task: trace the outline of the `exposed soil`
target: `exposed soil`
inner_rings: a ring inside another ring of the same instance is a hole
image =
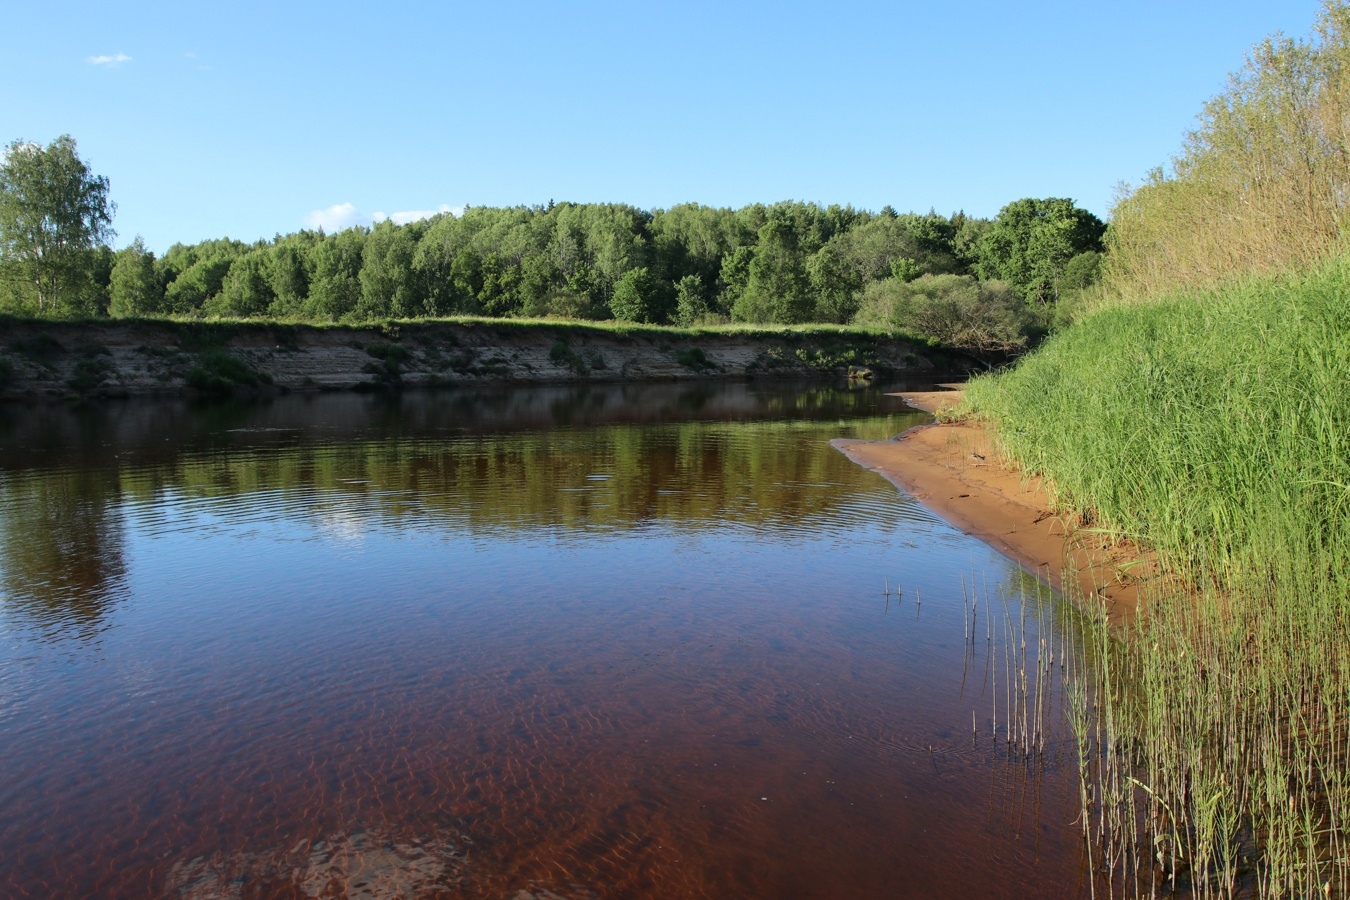
[[[432,322],[361,328],[259,324],[144,322],[73,323],[0,320],[0,399],[19,399],[115,396],[204,392],[388,389],[482,383],[628,382],[769,377],[837,377],[866,369],[879,375],[960,371],[964,361],[923,345],[882,337],[825,330],[746,333],[667,334],[654,329],[627,332],[578,326]]]
[[[882,475],[967,534],[980,538],[1058,590],[1084,604],[1095,597],[1115,624],[1126,620],[1134,613],[1142,584],[1156,574],[1154,564],[1133,546],[1093,532],[1073,515],[1059,511],[1041,478],[1028,478],[999,461],[990,432],[976,420],[965,420],[918,426],[889,441],[836,440],[832,443],[852,460]],[[954,408],[963,399],[960,390],[899,394],[910,406],[936,413]]]

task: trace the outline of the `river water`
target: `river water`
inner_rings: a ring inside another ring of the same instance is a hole
[[[0,895],[8,897],[1086,897],[1073,758],[1058,736],[1030,760],[1006,745],[1009,658],[997,644],[1022,628],[1054,645],[1052,604],[1019,569],[829,447],[832,437],[885,439],[927,419],[879,390],[749,383],[426,392],[399,396],[321,395],[213,405],[141,400],[82,408],[0,408]],[[974,642],[966,641],[966,596],[978,595]]]

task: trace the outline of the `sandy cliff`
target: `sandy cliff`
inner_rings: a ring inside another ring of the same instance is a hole
[[[502,382],[632,381],[848,375],[850,367],[893,373],[951,372],[963,362],[919,344],[889,338],[836,331],[688,333],[641,329],[624,331],[549,324],[425,322],[366,328],[328,328],[258,324],[145,322],[71,323],[0,321],[0,395],[7,399],[85,397],[250,390],[343,390]]]

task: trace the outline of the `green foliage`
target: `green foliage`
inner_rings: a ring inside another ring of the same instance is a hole
[[[700,347],[689,347],[676,352],[675,356],[677,361],[686,368],[699,372],[719,369],[717,365],[707,358],[705,351]]]
[[[313,247],[313,275],[310,285],[310,292],[304,304],[307,317],[319,321],[335,322],[347,318],[362,298],[363,289],[359,278],[367,235],[364,229],[353,228],[325,237]]]
[[[744,290],[732,307],[732,320],[740,322],[792,324],[809,321],[815,311],[800,234],[786,221],[779,219],[768,222],[759,230],[759,243],[748,267],[748,276]]]
[[[579,375],[584,376],[589,374],[590,367],[587,361],[582,356],[572,349],[566,340],[559,339],[550,347],[549,357],[555,363],[569,368]]]
[[[247,252],[247,247],[238,241],[221,240],[206,242],[190,247],[175,244],[160,261],[161,278],[165,283],[165,304],[167,311],[182,314],[199,312],[220,293],[233,262]]]
[[[313,232],[303,231],[293,235],[278,238],[276,242],[262,251],[264,259],[263,269],[273,300],[268,313],[274,317],[300,317],[304,315],[304,306],[314,274],[315,262],[314,249],[321,237]]]
[[[676,285],[675,297],[676,301],[675,323],[683,327],[689,327],[706,320],[710,312],[707,300],[704,295],[703,282],[700,275],[685,275]]]
[[[7,307],[21,311],[30,306],[40,315],[69,315],[95,311],[98,307],[91,269],[97,260],[92,251],[113,237],[111,223],[116,207],[108,200],[108,178],[94,175],[77,154],[75,140],[64,134],[46,147],[16,139],[5,148],[0,167],[0,277],[8,295]]]
[[[114,316],[166,315],[185,318],[266,318],[359,324],[384,320],[466,315],[620,321],[659,325],[845,323],[855,316],[867,285],[897,277],[908,282],[926,274],[968,274],[975,259],[972,248],[990,224],[961,214],[883,214],[793,201],[731,210],[688,204],[649,213],[624,204],[551,204],[546,207],[468,208],[460,215],[401,225],[389,221],[332,234],[304,231],[251,245],[228,239],[174,246],[158,260],[138,241],[118,254],[95,254],[86,273],[87,312],[108,308]]]
[[[995,358],[1026,346],[1025,326],[1018,314],[1021,303],[1010,287],[1002,282],[980,282],[970,276],[946,275],[927,275],[910,282],[893,279],[869,284],[854,324],[890,328],[927,337],[944,345]]]
[[[982,236],[977,247],[976,271],[982,279],[1007,281],[1029,301],[1049,302],[1058,299],[1058,289],[1068,263],[1080,254],[1101,250],[1106,225],[1088,211],[1075,207],[1071,200],[1054,198],[1040,199],[1027,198],[1004,206],[994,223]]]
[[[79,357],[76,362],[72,376],[66,383],[77,394],[87,394],[103,385],[111,371],[111,367],[106,357],[110,355],[106,347],[95,345],[88,345],[78,349]]]
[[[891,278],[901,282],[911,282],[922,275],[923,271],[916,261],[907,257],[898,257],[891,262]]]
[[[204,393],[229,393],[242,388],[251,388],[270,383],[270,377],[254,370],[242,359],[221,348],[214,348],[201,353],[195,365],[190,368],[185,377],[188,385]]]
[[[610,308],[615,318],[624,321],[643,323],[655,323],[661,321],[661,313],[653,282],[648,269],[644,267],[627,271],[615,286],[610,302]]]
[[[109,314],[114,317],[135,317],[153,314],[160,311],[163,303],[163,290],[156,272],[154,255],[145,248],[141,237],[137,236],[131,245],[116,254],[116,259],[111,275]]]
[[[366,348],[367,354],[380,362],[380,366],[373,372],[385,378],[395,380],[401,377],[402,365],[411,358],[411,352],[405,347],[399,344],[385,343],[373,343]]]
[[[360,300],[347,316],[354,321],[367,321],[384,317],[408,317],[426,315],[426,293],[414,267],[414,258],[424,223],[413,223],[407,226],[398,226],[388,219],[376,225],[364,242],[360,269],[357,277],[361,287]]]
[[[265,270],[266,257],[260,253],[250,253],[233,261],[229,266],[218,293],[203,305],[203,310],[210,315],[231,318],[244,318],[266,314],[271,309],[275,296]]]

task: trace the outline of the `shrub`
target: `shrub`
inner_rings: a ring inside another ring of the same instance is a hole
[[[928,337],[948,346],[983,354],[1005,353],[1025,347],[1026,337],[1019,298],[1007,284],[998,281],[980,282],[969,276],[947,275],[926,275],[909,283],[892,278],[868,285],[853,324],[889,328]]]
[[[227,393],[241,387],[254,387],[271,382],[270,376],[255,371],[243,360],[222,349],[212,349],[201,354],[197,363],[187,372],[185,379],[189,386],[206,393]]]

